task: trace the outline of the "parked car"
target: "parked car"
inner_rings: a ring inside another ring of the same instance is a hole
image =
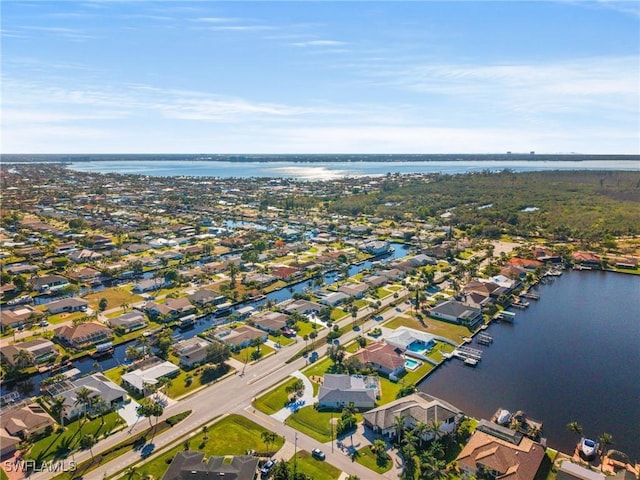
[[[273,460],[269,460],[260,468],[260,472],[265,475],[269,473],[270,469],[275,465],[275,461]]]
[[[312,456],[317,459],[320,460],[325,460],[325,454],[320,449],[316,448],[314,448],[311,452]]]

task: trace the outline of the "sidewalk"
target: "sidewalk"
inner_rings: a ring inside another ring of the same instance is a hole
[[[272,418],[281,422],[284,422],[287,417],[293,413],[299,408],[306,406],[313,405],[317,398],[313,394],[313,386],[310,380],[298,370],[298,371],[292,373],[293,376],[302,380],[304,384],[304,391],[303,396],[298,398],[296,402],[283,408],[279,411],[271,415]]]

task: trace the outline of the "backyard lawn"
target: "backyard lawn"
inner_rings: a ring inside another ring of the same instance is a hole
[[[189,439],[189,449],[204,452],[206,457],[214,455],[244,455],[250,450],[264,452],[268,449],[261,437],[262,433],[267,429],[242,416],[230,414],[208,428],[206,442],[201,431]],[[138,472],[143,479],[147,475],[152,475],[157,479],[162,478],[168,468],[169,461],[174,458],[177,453],[184,450],[184,445],[180,444],[146,464],[137,467]],[[284,440],[277,436],[276,443],[269,445],[269,450],[276,451],[282,447]]]
[[[123,305],[126,304],[130,306],[133,304],[145,300],[140,296],[132,293],[129,288],[121,287],[114,287],[102,290],[98,292],[94,292],[89,294],[83,298],[89,302],[91,308],[97,309],[100,299],[105,298],[107,299],[107,310],[115,308],[119,308]]]
[[[322,443],[329,442],[332,438],[332,431],[330,423],[331,418],[337,419],[340,415],[338,412],[319,412],[312,406],[305,406],[289,416],[284,423],[295,429],[317,440]]]
[[[315,480],[337,480],[340,476],[342,472],[340,470],[324,461],[316,460],[309,452],[301,451],[296,454],[296,471],[302,473]],[[289,461],[289,466],[293,469],[294,458]]]

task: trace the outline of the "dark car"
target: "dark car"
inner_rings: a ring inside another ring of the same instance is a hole
[[[273,460],[269,460],[260,468],[260,472],[263,474],[268,474],[271,468],[275,465],[275,461]]]
[[[325,454],[320,449],[316,448],[312,450],[311,453],[313,457],[319,460],[325,460]]]
[[[141,456],[144,458],[150,456],[153,452],[155,448],[155,445],[150,443],[150,444],[143,445],[145,446],[141,449]]]

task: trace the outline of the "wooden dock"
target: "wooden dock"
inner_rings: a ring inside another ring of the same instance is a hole
[[[497,318],[503,321],[505,321],[511,323],[515,320],[516,314],[513,312],[505,311],[503,310],[497,314]]]
[[[535,292],[526,291],[521,293],[520,296],[521,297],[529,299],[538,300],[540,299],[540,294]]]

